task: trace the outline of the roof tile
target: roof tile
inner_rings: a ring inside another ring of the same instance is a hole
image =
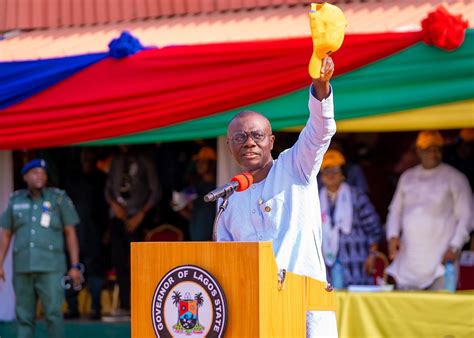
[[[74,55],[86,53],[106,51],[109,42],[120,35],[121,31],[127,30],[140,39],[143,45],[160,47],[170,45],[274,39],[309,36],[310,32],[307,17],[307,5],[273,7],[262,9],[216,12],[164,17],[146,20],[130,20],[119,23],[39,30],[21,33],[15,37],[0,41],[0,61],[22,60]],[[416,1],[400,0],[398,1],[370,1],[362,3],[343,3],[338,5],[343,9],[349,23],[347,33],[363,33],[410,30],[420,29],[420,22],[429,12],[434,10],[438,4],[437,0]],[[191,11],[190,4],[193,0],[172,1],[134,0],[136,4],[144,5],[149,14],[151,10],[171,13],[181,6],[181,10]],[[97,16],[96,21],[109,22],[120,16],[122,11],[132,8],[123,1],[121,6],[111,6],[111,2],[120,0],[82,0],[76,2],[88,6],[92,3],[99,7],[112,9],[106,13],[114,17]],[[474,1],[450,0],[444,2],[451,13],[462,13],[464,19],[468,19],[472,27],[474,23]],[[70,7],[62,7],[61,12],[64,25],[70,25],[81,20],[72,16],[79,8],[72,8],[72,3],[61,0],[61,4],[66,4]],[[199,10],[203,12],[214,10],[215,1],[199,1],[200,6]],[[240,0],[241,6],[255,6],[264,0]],[[6,0],[0,0],[0,8]],[[22,0],[27,4],[31,0]]]

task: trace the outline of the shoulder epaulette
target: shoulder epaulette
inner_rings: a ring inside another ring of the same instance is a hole
[[[66,193],[64,190],[57,188],[49,188],[54,195],[56,195],[57,199],[57,203],[60,204],[61,204]]]
[[[53,192],[60,195],[64,195],[65,191],[61,189],[54,187],[52,188],[48,188]]]
[[[13,192],[10,194],[10,198],[16,197],[20,196],[26,192],[26,189],[19,189],[21,190],[17,190]]]

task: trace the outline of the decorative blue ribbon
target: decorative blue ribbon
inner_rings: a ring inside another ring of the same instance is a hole
[[[113,39],[109,44],[109,53],[97,53],[57,58],[39,60],[4,62],[0,62],[0,110],[18,103],[40,92],[82,70],[100,61],[109,56],[118,59],[126,57],[145,49],[138,39],[134,37],[128,32],[124,31],[119,38]]]
[[[39,60],[27,61],[0,62],[0,110],[20,102],[29,97],[42,91],[84,69],[98,62],[107,57],[107,53],[95,53],[91,54]]]
[[[144,49],[144,47],[139,40],[126,31],[121,33],[120,37],[112,40],[109,44],[109,56],[110,56],[116,59],[120,59],[134,54]]]

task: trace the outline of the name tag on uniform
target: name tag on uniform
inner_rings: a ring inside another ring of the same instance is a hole
[[[51,203],[48,201],[44,201],[42,207],[42,213],[40,221],[40,225],[46,228],[50,227],[51,217],[50,211],[51,207]]]
[[[42,213],[40,221],[40,225],[46,228],[48,228],[50,224],[51,219],[51,215],[48,213]]]
[[[30,208],[30,207],[29,203],[20,203],[18,204],[13,204],[13,209],[14,211],[19,210],[25,210]]]

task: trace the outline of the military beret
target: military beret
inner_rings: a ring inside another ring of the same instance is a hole
[[[23,175],[27,173],[30,170],[36,168],[42,168],[46,170],[47,169],[47,165],[45,160],[41,159],[34,159],[25,164],[21,170],[21,174]]]

